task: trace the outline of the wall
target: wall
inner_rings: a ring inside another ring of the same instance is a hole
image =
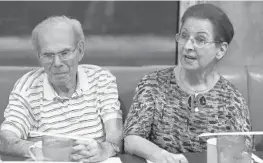
[[[160,1],[22,1],[18,2],[8,1],[0,1],[0,35],[22,35],[29,34],[36,24],[45,18],[52,15],[65,15],[76,18],[83,24],[84,31],[88,34],[156,34],[161,35],[174,33],[176,30],[179,1],[168,1],[164,2]]]
[[[235,35],[233,40],[231,44],[227,55],[221,64],[242,65],[262,65],[263,59],[263,23],[262,19],[263,15],[263,2],[257,1],[216,1],[214,2],[208,2],[218,6],[224,10],[227,14],[231,20],[234,26],[235,31]],[[260,111],[250,110],[251,116],[252,125],[254,122],[254,128],[251,129],[257,131],[262,128],[258,123],[262,122],[257,118]],[[263,149],[263,136],[255,136],[255,144],[258,144],[255,149]],[[261,83],[263,81],[259,74],[255,73],[250,75],[257,75],[257,82]],[[251,96],[249,101],[254,102],[261,97],[255,96]],[[261,88],[253,90],[253,86],[251,86],[249,91],[251,92],[256,91]],[[260,106],[253,109],[260,109]],[[261,145],[257,142],[261,141]],[[258,94],[258,91],[253,93]],[[261,72],[263,70],[257,70]],[[258,105],[257,103],[253,105]],[[257,124],[255,126],[255,121]]]
[[[227,64],[244,65],[261,65],[263,61],[263,23],[262,19],[263,15],[263,1],[212,1],[196,0],[194,1],[182,1],[180,5],[180,12],[181,14],[185,11],[188,6],[198,3],[210,3],[214,4],[224,10],[229,17],[234,26],[235,34],[233,40],[230,45],[226,57],[222,60],[221,65]]]
[[[263,2],[257,1],[215,1],[213,2],[208,2],[214,4],[218,6],[224,10],[227,14],[233,23],[235,31],[235,35],[230,47],[228,55],[223,62],[225,63],[241,65],[262,65],[263,57],[263,23],[262,19],[263,15]]]
[[[177,31],[178,11],[179,1],[21,1],[17,2],[9,1],[0,1],[0,65],[10,66],[14,65],[19,66],[37,66],[38,64],[36,56],[33,50],[29,37],[34,26],[48,16],[57,15],[65,15],[76,18],[81,22],[86,36],[86,54],[83,59],[82,63],[94,64],[104,66],[132,66],[155,65],[171,65],[175,64],[175,42],[174,35]]]

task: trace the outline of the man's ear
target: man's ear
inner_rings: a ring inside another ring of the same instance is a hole
[[[43,63],[40,58],[39,53],[35,54],[37,55],[38,62],[41,67],[44,67]]]
[[[44,65],[40,58],[40,51],[38,50],[36,50],[37,60],[38,58],[38,62],[42,68],[43,66],[44,68]]]
[[[79,41],[79,42],[77,46],[78,51],[79,49],[78,61],[80,62],[82,59],[85,53],[85,45],[83,40]]]
[[[216,55],[216,59],[219,60],[223,58],[227,51],[228,47],[228,43],[224,42],[222,43],[221,43],[218,53]]]

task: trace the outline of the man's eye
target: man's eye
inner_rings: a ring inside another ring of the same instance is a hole
[[[53,56],[53,54],[51,53],[44,53],[43,55],[44,57],[48,57],[49,58]]]
[[[60,53],[62,54],[60,55],[68,55],[69,51],[64,51]]]

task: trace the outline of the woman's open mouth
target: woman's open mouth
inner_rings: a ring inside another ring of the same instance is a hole
[[[195,57],[188,55],[184,55],[184,57],[185,61],[190,62],[196,61],[197,59],[197,57]]]

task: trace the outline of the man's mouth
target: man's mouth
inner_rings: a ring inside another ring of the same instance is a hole
[[[64,76],[68,74],[64,72],[65,73],[54,73],[55,76]]]
[[[51,72],[56,75],[59,74],[57,75],[62,74],[66,74],[68,72],[57,71],[53,71],[55,72]]]

